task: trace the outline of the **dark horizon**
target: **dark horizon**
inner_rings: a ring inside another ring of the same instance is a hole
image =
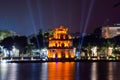
[[[78,32],[83,33],[81,32],[89,33],[93,33],[94,29],[102,25],[109,24],[107,25],[111,24],[120,23],[120,11],[119,0],[103,0],[105,1],[97,0],[92,0],[88,1],[84,0],[58,0],[60,1],[52,0],[11,0],[4,0],[0,1],[0,29],[6,30],[10,30],[15,32],[21,35],[30,35],[36,33],[39,29],[43,29],[43,31],[45,31],[49,29],[52,29],[61,25],[62,25],[69,28],[71,33],[74,32]]]

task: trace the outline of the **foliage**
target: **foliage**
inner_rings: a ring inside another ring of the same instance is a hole
[[[44,36],[42,30],[39,30],[39,33],[31,38],[30,41],[32,43],[36,46],[36,48],[40,49],[44,47],[45,47],[45,43]]]
[[[3,48],[9,49],[7,50],[11,50],[14,43],[14,41],[12,37],[9,37],[5,38],[5,39],[1,41],[1,45],[5,47]]]
[[[26,46],[28,45],[27,41],[27,37],[26,36],[22,36],[18,37],[20,36],[15,36],[14,41],[14,45],[21,51],[19,52],[25,54],[26,52]]]
[[[0,30],[0,40],[2,40],[13,35],[12,34],[10,31],[3,30]]]
[[[8,37],[3,40],[2,40],[0,44],[3,46],[5,46],[3,47],[10,51],[11,49],[12,51],[12,48],[13,44],[16,48],[20,50],[20,53],[25,53],[26,51],[26,46],[28,45],[27,41],[27,37],[23,36],[10,36],[12,37]]]

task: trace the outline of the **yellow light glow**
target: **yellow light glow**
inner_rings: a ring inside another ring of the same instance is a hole
[[[68,48],[72,46],[72,42],[71,38],[72,38],[70,34],[66,33],[68,32],[68,28],[66,28],[62,26],[58,27],[60,28],[55,28],[54,31],[53,37],[49,37],[52,39],[49,39],[49,45],[50,49],[48,49],[48,58],[55,58],[57,56],[59,58],[65,58],[63,57],[67,58],[71,57],[69,58],[74,58],[74,54],[73,49],[68,49],[70,50],[66,49],[67,48]],[[65,49],[62,48],[67,47]],[[56,51],[51,51],[54,50]]]
[[[68,53],[66,56],[65,54],[65,58],[69,58]]]
[[[71,58],[74,58],[74,54],[71,54]]]
[[[58,58],[61,58],[61,55],[59,53]]]
[[[55,54],[53,54],[53,58],[55,58]]]

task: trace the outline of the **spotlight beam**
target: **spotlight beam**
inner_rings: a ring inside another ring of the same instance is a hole
[[[85,7],[86,1],[84,0],[82,3],[81,9],[82,7],[81,12],[81,18],[80,22],[81,20],[80,25],[80,32],[81,34],[83,29],[84,23],[85,12],[86,6]]]
[[[40,7],[40,5],[39,2],[40,4],[39,0],[37,0],[37,5],[39,16],[40,24],[40,28],[43,30],[45,30],[43,26],[44,26],[43,23],[43,19],[42,21],[43,16],[42,18],[42,13]],[[45,48],[45,43],[44,36],[43,39],[43,45]],[[44,35],[42,31],[42,36]]]
[[[70,24],[72,21],[72,0],[71,0],[69,1],[68,2],[68,20],[69,30],[71,33],[71,24]]]
[[[39,7],[41,7],[39,3],[40,3],[39,0],[37,0],[37,6],[39,15],[40,23],[40,28],[43,29],[44,29],[43,24],[42,17],[43,19],[42,15],[43,16],[41,12],[41,8]]]
[[[37,34],[37,29],[36,28],[34,19],[32,11],[31,6],[30,0],[26,0],[27,5],[29,13],[30,18],[32,23],[33,29],[35,34]],[[36,35],[35,36],[37,43],[38,48],[40,49],[40,47],[38,39]]]
[[[91,1],[88,12],[87,18],[85,24],[83,33],[85,33],[88,26],[89,21],[91,14],[92,9],[94,4],[94,0],[91,0]]]
[[[55,1],[54,0],[50,1],[52,2],[52,15],[53,13],[52,17],[53,15],[53,21],[55,22],[53,22],[55,25],[57,20],[56,19],[55,7],[54,4],[55,6]]]
[[[94,4],[94,0],[92,0],[90,3],[90,4],[87,17],[86,20],[84,28],[81,39],[80,44],[80,51],[84,40],[85,33],[88,26],[89,21],[92,9]]]

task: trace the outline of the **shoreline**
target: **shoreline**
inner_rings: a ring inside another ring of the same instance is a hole
[[[106,57],[102,58],[94,57],[89,58],[88,56],[87,58],[83,57],[79,58],[81,59],[71,58],[58,59],[54,58],[56,59],[51,58],[51,59],[46,58],[34,57],[8,57],[2,58],[1,56],[0,61],[0,63],[36,63],[49,62],[120,62],[120,58],[118,57],[114,58],[108,57],[110,58]]]
[[[20,61],[14,60],[1,60],[0,63],[38,63],[51,62],[87,62],[85,63],[90,62],[120,62],[120,60],[58,60],[60,61],[50,60],[45,61],[43,60],[18,60]]]

